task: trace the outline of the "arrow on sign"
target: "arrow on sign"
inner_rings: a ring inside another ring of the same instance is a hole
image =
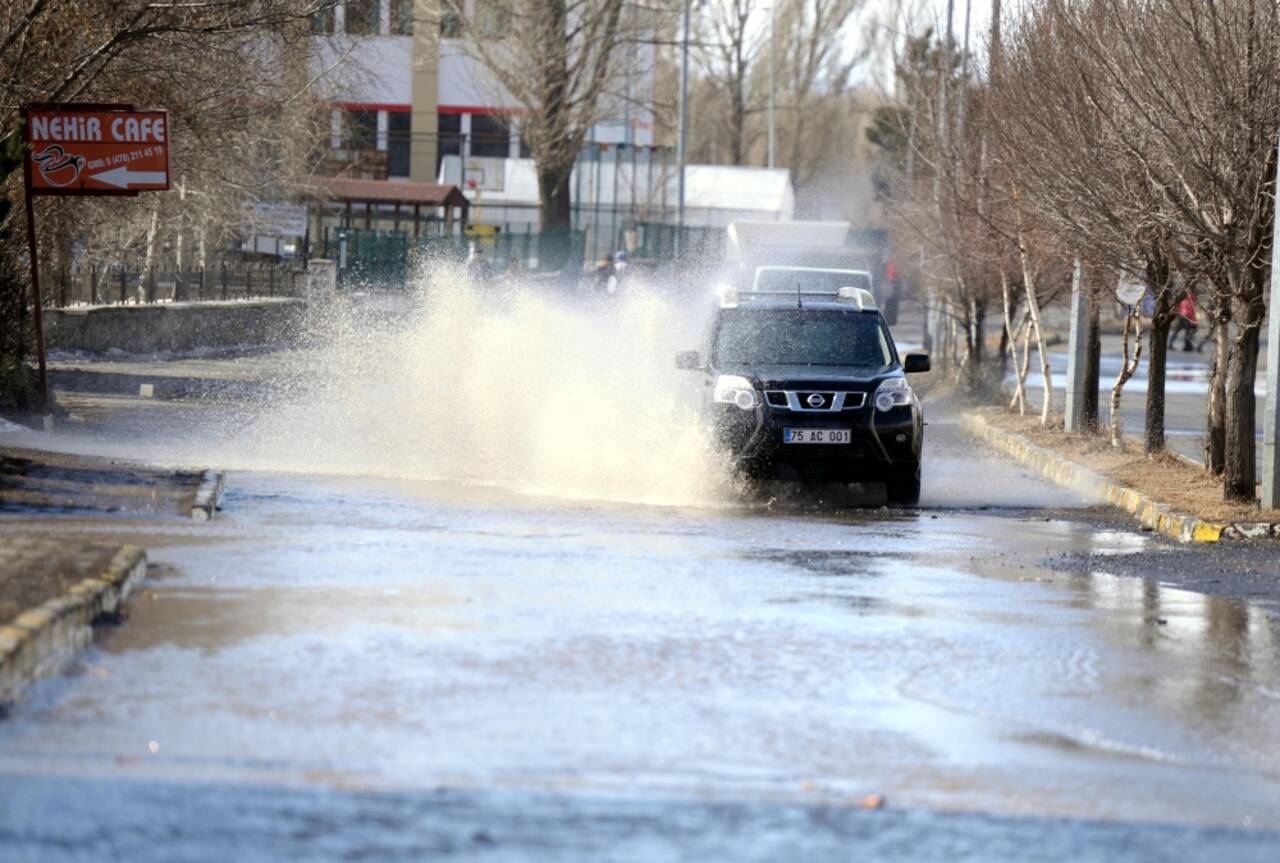
[[[165,184],[166,180],[166,172],[142,171],[132,171],[125,167],[120,167],[105,172],[89,175],[91,179],[119,188],[127,188],[137,185]]]

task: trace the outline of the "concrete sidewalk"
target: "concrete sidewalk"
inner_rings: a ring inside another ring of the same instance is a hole
[[[205,519],[213,517],[223,480],[220,471],[174,470],[104,458],[7,447],[0,447],[0,512],[89,512],[167,515]]]
[[[77,543],[44,539],[20,537],[6,539],[0,546],[0,708],[17,699],[25,687],[38,678],[56,673],[80,650],[92,640],[92,625],[117,613],[121,604],[146,575],[146,553],[138,546]]]
[[[18,698],[25,687],[38,678],[54,674],[92,640],[93,624],[117,614],[121,604],[146,575],[146,552],[138,546],[0,533],[0,709]],[[31,526],[40,518],[62,518],[69,514],[99,518],[105,514],[207,520],[215,513],[224,478],[219,471],[175,470],[113,459],[9,447],[0,449],[0,511],[8,516],[5,522]]]

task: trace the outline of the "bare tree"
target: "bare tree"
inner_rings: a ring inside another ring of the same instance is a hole
[[[444,11],[455,16],[466,30],[465,49],[485,66],[496,82],[523,110],[519,120],[522,137],[534,159],[539,186],[541,224],[544,231],[570,227],[572,170],[591,127],[605,118],[611,109],[606,94],[617,91],[617,50],[625,32],[622,0],[440,0]]]
[[[780,102],[791,119],[785,131],[790,140],[785,163],[792,171],[793,182],[798,186],[806,183],[823,160],[822,141],[816,139],[811,130],[819,125],[815,109],[824,99],[847,90],[851,74],[865,58],[866,50],[849,54],[845,36],[849,22],[863,8],[864,0],[777,0],[776,30]]]
[[[301,161],[291,161],[297,135],[282,122],[294,101],[307,98],[306,89],[284,74],[284,59],[306,49],[311,18],[333,0],[212,0],[196,3],[161,0],[33,0],[0,6],[0,76],[5,84],[0,105],[0,315],[0,389],[21,390],[22,366],[31,341],[26,283],[21,273],[25,259],[23,226],[15,216],[24,155],[19,108],[25,103],[67,101],[127,102],[171,108],[175,143],[173,168],[226,201],[236,200],[234,211],[255,186],[272,185],[299,172]],[[75,220],[68,218],[69,204],[46,203],[47,226],[72,226],[91,240],[107,225],[120,243],[141,239],[142,254],[155,257],[159,232],[168,227],[164,202],[153,196],[132,201],[77,202]],[[47,229],[40,238],[41,247],[57,254],[59,244]]]
[[[1214,321],[1231,333],[1226,363],[1224,493],[1229,500],[1253,501],[1256,494],[1254,383],[1274,212],[1275,118],[1280,112],[1280,81],[1274,73],[1275,58],[1280,50],[1280,7],[1270,0],[1246,0],[1209,4],[1193,0],[1081,0],[1074,4],[1057,0],[1074,15],[1064,16],[1078,42],[1088,51],[1100,73],[1091,91],[1104,109],[1098,113],[1104,124],[1129,142],[1128,148],[1157,204],[1150,212],[1163,239],[1160,255],[1152,256],[1147,272],[1152,282],[1168,287],[1175,266],[1192,278],[1203,273],[1212,285],[1225,287],[1228,293],[1216,299],[1214,310],[1229,309],[1230,318]],[[1152,369],[1162,368],[1154,354],[1165,350],[1173,292],[1166,288],[1159,292],[1152,336]]]
[[[725,131],[729,164],[744,165],[751,142],[748,127],[749,116],[757,110],[750,85],[758,57],[767,45],[768,33],[761,20],[762,4],[755,0],[713,0],[703,10],[700,21],[703,32],[700,36],[697,51],[706,79],[710,81],[725,110],[715,111],[713,116],[719,127]]]

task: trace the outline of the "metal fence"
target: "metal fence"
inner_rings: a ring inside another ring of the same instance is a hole
[[[581,266],[586,247],[586,231],[558,230],[516,232],[504,230],[490,236],[467,237],[453,236],[425,236],[418,239],[419,253],[428,258],[461,261],[465,260],[473,243],[488,261],[491,267],[499,272],[511,268],[524,272],[557,272],[572,266]]]
[[[428,230],[416,238],[404,232],[339,228],[325,231],[316,249],[321,256],[338,262],[339,287],[402,287],[407,284],[414,261],[420,259],[458,263],[465,262],[474,243],[495,273],[511,268],[524,272],[547,272],[560,271],[571,265],[580,266],[585,252],[585,232],[564,230],[515,232],[504,230],[488,236],[468,236]]]
[[[127,264],[112,264],[42,269],[42,286],[47,306],[56,307],[87,305],[130,304],[166,302],[201,302],[296,296],[301,294],[300,268],[293,264],[231,261],[202,268],[184,269],[157,267],[148,270]]]
[[[409,272],[410,235],[402,232],[337,228],[326,228],[319,244],[320,256],[338,262],[338,286],[342,288],[354,285],[403,286],[407,283]]]

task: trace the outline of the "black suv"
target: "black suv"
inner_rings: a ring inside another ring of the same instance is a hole
[[[677,368],[705,372],[705,412],[719,444],[728,452],[738,472],[748,478],[847,483],[884,482],[890,503],[916,504],[920,496],[923,412],[904,374],[930,370],[927,354],[908,354],[900,364],[892,335],[870,292],[860,288],[808,291],[725,292],[709,328],[706,352],[688,351],[676,355]]]

